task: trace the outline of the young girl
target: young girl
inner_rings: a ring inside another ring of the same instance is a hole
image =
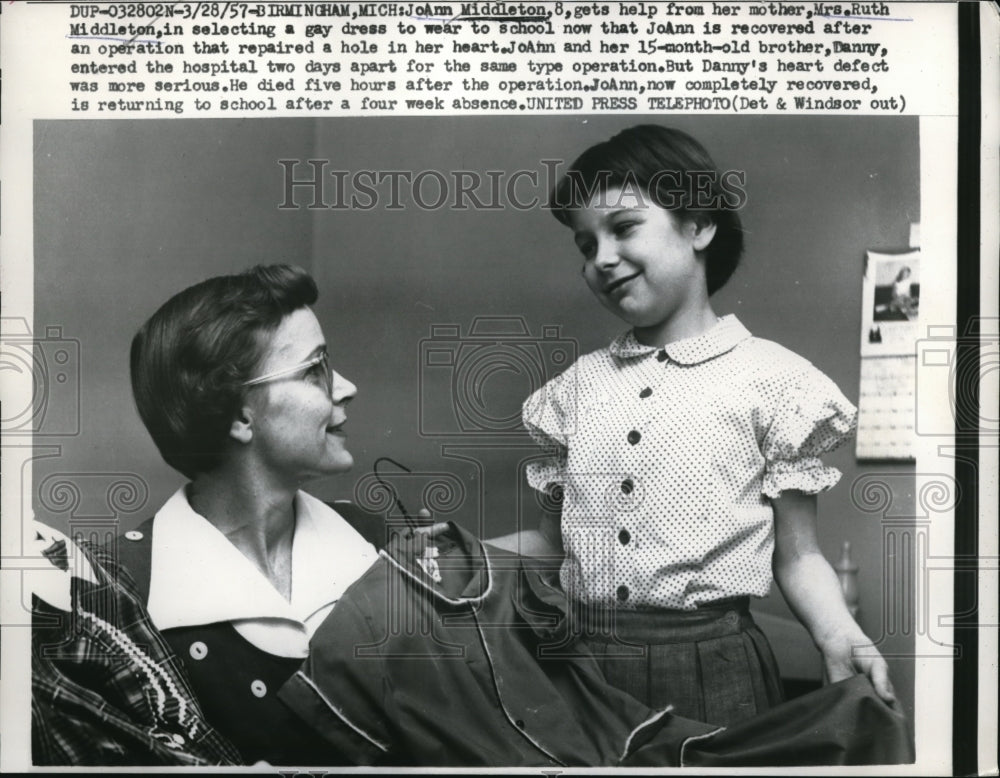
[[[544,524],[529,542],[556,541],[564,550],[560,581],[576,603],[580,633],[602,663],[609,681],[654,707],[671,704],[678,714],[722,725],[748,718],[782,700],[778,672],[769,645],[749,614],[749,596],[766,596],[773,577],[820,649],[830,682],[864,672],[887,703],[894,700],[886,664],[848,613],[835,574],[817,546],[815,494],[835,485],[841,474],[816,458],[845,440],[853,432],[856,410],[831,381],[806,360],[774,343],[754,338],[734,316],[717,317],[709,299],[732,275],[743,248],[738,208],[743,193],[718,175],[706,150],[686,133],[658,126],[637,126],[589,149],[577,160],[553,192],[555,218],[570,228],[583,258],[582,274],[598,301],[632,327],[605,348],[586,355],[525,401],[523,421],[551,456],[528,466],[531,486],[561,498],[560,527]]]

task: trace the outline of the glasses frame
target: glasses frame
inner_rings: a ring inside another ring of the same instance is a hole
[[[271,372],[243,382],[243,386],[249,387],[274,382],[299,372],[304,371],[319,364],[323,364],[325,368],[324,374],[326,378],[328,393],[332,394],[333,386],[332,370],[329,361],[329,354],[325,351],[299,364]]]

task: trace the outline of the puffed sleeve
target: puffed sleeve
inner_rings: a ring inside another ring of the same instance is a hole
[[[527,466],[527,480],[531,487],[544,492],[551,492],[554,487],[564,485],[568,443],[576,424],[576,365],[552,379],[526,399],[522,407],[522,420],[532,439],[544,449],[546,457],[530,462]]]
[[[832,488],[842,476],[838,469],[824,465],[818,456],[839,446],[853,434],[857,418],[857,410],[828,377],[810,365],[807,369],[794,377],[782,395],[772,423],[764,442],[763,453],[766,461],[762,492],[769,498],[777,498],[784,490],[798,490],[810,495]]]

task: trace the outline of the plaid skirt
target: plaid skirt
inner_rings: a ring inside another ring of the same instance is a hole
[[[675,714],[704,722],[726,726],[748,719],[783,701],[779,672],[771,647],[750,614],[748,596],[717,601],[692,611],[602,609],[580,604],[574,611],[580,638],[597,659],[609,683],[655,709],[670,706]]]

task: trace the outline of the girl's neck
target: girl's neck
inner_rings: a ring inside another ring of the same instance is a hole
[[[660,347],[685,339],[700,336],[717,324],[718,318],[710,304],[706,300],[703,305],[699,305],[689,310],[679,311],[668,320],[649,327],[634,327],[635,338],[641,343],[648,346]]]

